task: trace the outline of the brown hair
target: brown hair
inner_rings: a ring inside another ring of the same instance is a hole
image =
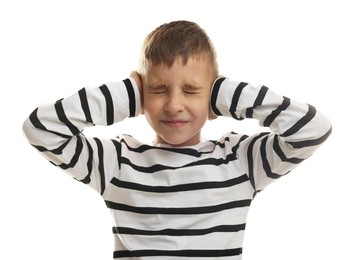
[[[196,23],[188,21],[181,20],[179,21],[175,21],[163,24],[148,34],[144,41],[140,59],[140,65],[139,72],[142,74],[146,73],[150,66],[166,65],[169,67],[173,66],[174,61],[177,57],[181,57],[184,65],[186,64],[189,57],[193,55],[203,55],[207,57],[212,65],[213,71],[216,77],[218,74],[218,67],[216,59],[216,53],[213,44],[205,31]]]

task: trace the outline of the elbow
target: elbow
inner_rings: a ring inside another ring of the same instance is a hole
[[[325,115],[321,114],[320,114],[319,127],[319,136],[320,143],[322,143],[326,141],[331,134],[332,132],[332,124],[330,120]]]
[[[297,148],[297,149],[309,147],[314,147],[314,148],[319,146],[326,141],[331,134],[332,132],[332,126],[331,122],[327,117],[320,113],[317,113],[316,117],[311,121],[308,124],[302,132],[303,136],[304,137],[299,139],[301,140],[289,141],[288,142],[293,148]]]
[[[22,131],[27,140],[30,142],[31,139],[32,141],[34,127],[33,127],[32,123],[31,123],[29,118],[28,118],[23,122],[22,127]]]

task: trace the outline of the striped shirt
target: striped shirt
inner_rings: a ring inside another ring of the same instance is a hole
[[[116,83],[111,83],[95,88],[84,88],[71,96],[50,104],[43,105],[34,110],[24,123],[23,128],[28,140],[38,151],[55,165],[66,171],[76,179],[90,186],[102,196],[112,215],[115,242],[113,258],[170,259],[196,257],[208,259],[241,259],[244,234],[247,214],[251,203],[255,195],[273,181],[286,174],[311,155],[315,150],[331,134],[331,122],[311,105],[301,103],[279,95],[264,86],[255,86],[242,82],[236,82],[223,78],[217,79],[213,86],[211,98],[211,109],[216,115],[230,117],[239,120],[246,118],[253,118],[259,121],[260,125],[270,128],[270,132],[258,133],[250,136],[231,132],[214,141],[203,141],[195,146],[175,148],[165,144],[153,145],[145,144],[130,136],[123,135],[113,139],[90,138],[82,134],[84,128],[96,125],[110,125],[140,114],[140,95],[134,80],[130,78]]]

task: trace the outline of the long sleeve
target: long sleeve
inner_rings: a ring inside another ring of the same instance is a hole
[[[23,131],[29,142],[45,157],[55,165],[69,172],[74,178],[87,184],[102,194],[105,187],[106,172],[104,168],[103,154],[110,153],[116,159],[108,161],[108,167],[113,167],[117,169],[118,157],[115,143],[111,140],[103,140],[96,138],[86,138],[82,133],[85,128],[95,125],[110,125],[120,121],[128,117],[134,117],[140,113],[140,99],[138,89],[134,80],[130,78],[123,81],[103,85],[97,88],[83,88],[71,96],[60,100],[54,103],[42,105],[35,109],[25,121],[23,125]]]
[[[301,162],[312,154],[327,138],[330,134],[332,129],[330,121],[312,105],[301,103],[277,94],[265,86],[260,86],[256,87],[247,83],[230,81],[225,78],[220,78],[214,83],[212,91],[211,106],[212,110],[216,115],[231,117],[240,120],[247,118],[252,118],[258,120],[260,125],[266,127],[270,127],[270,133],[259,133],[255,135],[243,138],[239,148],[239,157],[242,162],[242,166],[249,176],[252,184],[256,191],[262,190],[267,185],[274,180],[286,174],[293,169]]]

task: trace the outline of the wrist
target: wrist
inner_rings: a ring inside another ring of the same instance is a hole
[[[134,84],[136,84],[139,94],[140,102],[140,113],[143,114],[143,87],[141,75],[136,71],[132,71],[130,75],[130,79],[131,77],[134,81]]]
[[[210,110],[209,119],[214,119],[218,117],[219,116],[223,116],[217,107],[217,101],[220,87],[223,82],[226,78],[224,76],[220,76],[213,82],[212,86],[211,91]]]

